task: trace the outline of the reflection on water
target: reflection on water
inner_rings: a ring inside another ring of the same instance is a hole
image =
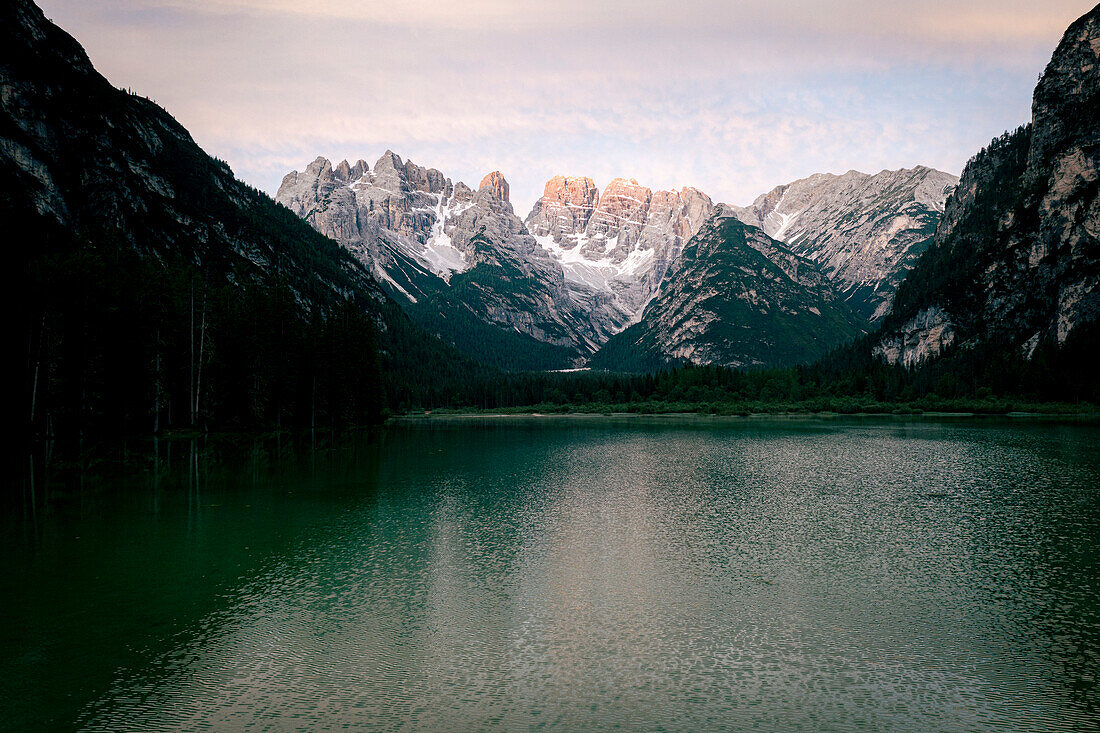
[[[285,729],[351,726],[368,729],[590,728],[820,730],[1074,730],[1096,724],[1100,662],[1100,460],[1097,427],[996,421],[784,420],[462,420],[397,427],[371,443],[353,440],[318,450],[279,450],[265,444],[215,460],[183,444],[165,468],[114,479],[57,503],[26,532],[28,520],[12,518],[0,589],[13,602],[5,611],[0,685],[19,727],[80,727],[88,730]]]

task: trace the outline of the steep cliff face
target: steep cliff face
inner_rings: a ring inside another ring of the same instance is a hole
[[[735,208],[738,217],[788,245],[795,252],[816,262],[838,287],[851,307],[874,324],[888,312],[896,289],[930,242],[944,209],[945,201],[959,180],[953,175],[921,166],[911,169],[884,171],[874,175],[851,171],[843,175],[818,174],[778,187],[756,199],[749,207]]]
[[[583,303],[572,297],[561,268],[529,234],[511,206],[508,183],[498,171],[486,175],[476,191],[461,182],[453,183],[438,170],[421,167],[388,151],[372,167],[361,161],[353,165],[343,161],[334,168],[328,160],[319,157],[302,172],[291,172],[284,179],[276,198],[319,231],[341,242],[370,270],[416,321],[478,359],[501,366],[523,368],[568,366],[594,349],[603,336],[589,318]]]
[[[603,341],[640,317],[642,310],[657,291],[669,267],[678,257],[683,246],[713,211],[713,204],[708,196],[693,188],[684,188],[679,191],[653,191],[634,180],[615,178],[600,195],[590,178],[556,176],[547,182],[542,196],[525,220],[527,227],[543,247],[563,268],[567,284],[574,297],[585,304]]]
[[[537,201],[525,222],[532,234],[539,236],[549,236],[556,242],[561,243],[584,231],[599,201],[599,191],[592,179],[585,177],[570,177],[558,175],[553,177],[545,184],[543,196]]]
[[[1031,123],[996,140],[968,163],[955,194],[950,197],[934,240],[898,292],[877,352],[889,361],[914,364],[938,349],[927,347],[938,339],[932,330],[948,326],[959,346],[994,342],[1028,358],[1041,343],[1060,347],[1083,325],[1094,322],[1100,314],[1100,246],[1100,202],[1100,9],[1094,9],[1069,27],[1034,91]],[[923,313],[939,313],[936,324],[922,326]]]
[[[306,220],[319,232],[341,243],[355,254],[396,297],[415,301],[434,289],[436,278],[445,279],[470,267],[469,253],[455,246],[443,225],[448,218],[452,220],[472,205],[473,192],[461,183],[456,187],[438,171],[407,163],[391,151],[386,151],[372,167],[360,159],[354,166],[343,161],[334,169],[328,160],[319,157],[301,173],[295,171],[285,176],[275,199]]]
[[[731,208],[719,206],[715,213],[688,242],[676,263],[670,268],[659,294],[648,304],[639,322],[611,339],[591,360],[592,365],[643,371],[679,361],[740,367],[792,364],[810,360],[860,333],[860,318],[852,312],[814,262],[797,255],[759,229],[742,223]]]

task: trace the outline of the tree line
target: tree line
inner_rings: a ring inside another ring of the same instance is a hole
[[[286,279],[240,282],[209,276],[189,261],[142,257],[130,246],[66,240],[66,234],[58,232],[37,241],[38,249],[26,262],[24,296],[17,305],[25,331],[24,419],[33,438],[76,440],[152,433],[175,429],[241,429],[343,426],[379,423],[385,405],[376,327],[364,305],[352,299],[303,303]]]

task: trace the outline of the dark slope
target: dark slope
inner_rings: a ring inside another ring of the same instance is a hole
[[[0,223],[20,281],[13,293],[26,403],[20,409],[41,433],[135,430],[200,423],[250,424],[374,419],[384,391],[392,404],[428,400],[473,366],[408,322],[364,268],[340,246],[315,231],[269,197],[235,179],[228,166],[204,153],[181,125],[156,104],[112,87],[93,67],[78,42],[49,22],[29,0],[17,0],[0,5]]]

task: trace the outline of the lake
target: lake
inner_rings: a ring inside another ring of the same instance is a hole
[[[231,448],[180,441],[133,447],[132,470],[94,471],[4,508],[0,665],[1,728],[106,731],[233,730],[579,730],[1034,731],[1095,729],[1100,717],[1100,426],[1030,419],[748,418],[566,418],[411,419],[368,439],[242,441]]]

